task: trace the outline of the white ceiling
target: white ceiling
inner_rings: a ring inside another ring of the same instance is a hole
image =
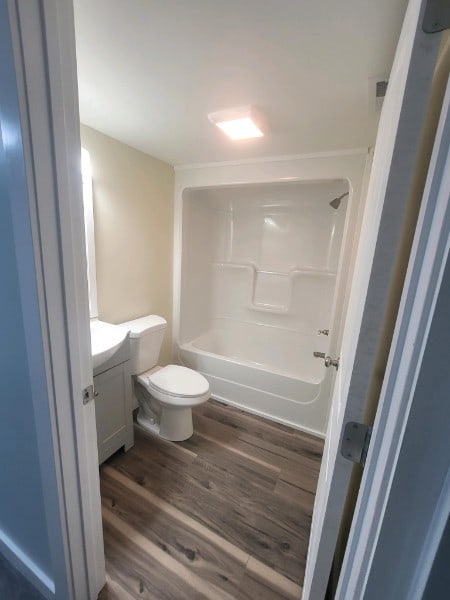
[[[407,0],[74,0],[81,121],[106,134],[172,164],[188,164],[364,147],[373,144],[378,115],[369,101],[369,78],[389,74]],[[236,142],[230,141],[207,120],[207,113],[251,103],[262,109],[269,123],[265,138]]]

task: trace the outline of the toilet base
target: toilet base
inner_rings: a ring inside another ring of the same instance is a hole
[[[150,432],[159,436],[159,423],[157,423],[155,419],[147,417],[140,408],[136,418],[137,423],[144,429],[148,430]]]
[[[191,408],[172,408],[165,406],[161,406],[161,410],[159,418],[159,424],[154,418],[150,417],[140,408],[138,412],[137,419],[138,424],[150,432],[159,436],[164,439],[171,441],[183,441],[189,438],[193,435],[193,429],[192,412]]]

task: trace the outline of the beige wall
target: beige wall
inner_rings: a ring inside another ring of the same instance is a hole
[[[99,318],[110,323],[118,323],[148,314],[158,314],[167,319],[168,324],[160,361],[163,365],[170,361],[172,305],[173,190],[174,172],[171,166],[88,127],[81,125],[82,146],[90,152],[93,181],[95,238]]]

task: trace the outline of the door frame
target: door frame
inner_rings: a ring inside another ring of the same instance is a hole
[[[424,34],[421,25],[427,0],[410,0],[407,9],[390,77],[390,81],[381,116],[361,233],[363,244],[359,245],[341,352],[341,362],[335,389],[313,515],[312,526],[304,583],[304,598],[324,598],[328,585],[330,572],[354,465],[341,455],[340,447],[345,423],[353,421],[371,424],[366,414],[368,399],[374,400],[374,391],[383,376],[382,372],[395,322],[395,313],[403,285],[404,267],[408,259],[410,242],[405,234],[414,230],[412,203],[419,202],[420,188],[424,183],[429,155],[422,156],[421,172],[418,168],[418,159],[422,145],[422,130],[426,117],[434,71],[440,43],[440,34]]]
[[[450,235],[450,82],[449,78],[419,217],[387,367],[360,489],[336,595],[337,599],[366,597],[372,564],[381,533],[382,524],[388,513],[391,520],[401,522],[405,511],[400,501],[388,505],[395,480],[412,459],[402,448],[407,437],[412,434],[416,408],[425,399],[414,396],[435,312],[436,303],[449,255]],[[417,520],[424,520],[424,529],[429,533],[422,538],[410,540],[411,544],[417,546],[418,561],[407,578],[410,583],[409,590],[397,591],[397,596],[419,600],[422,596],[448,516],[450,507],[450,476],[438,472],[438,459],[433,444],[424,444],[422,448],[421,460],[434,470],[436,478],[441,477],[436,494],[424,494]],[[441,402],[431,417],[431,423],[421,425],[427,428],[427,436],[435,431],[434,423],[449,423],[449,402]],[[383,551],[387,565],[395,563],[389,546]],[[441,323],[443,330],[448,329],[448,319]],[[443,434],[436,430],[436,437]]]
[[[81,152],[76,71],[74,20],[72,0],[5,0],[7,4],[15,78],[8,89],[8,107],[14,109],[17,137],[5,152],[15,162],[16,180],[10,185],[14,193],[19,187],[28,200],[26,222],[16,213],[13,224],[16,247],[20,249],[24,228],[32,239],[32,250],[27,257],[22,250],[17,256],[22,300],[34,286],[36,301],[32,308],[23,307],[28,354],[32,366],[33,346],[41,342],[45,363],[39,366],[45,373],[45,389],[48,402],[45,408],[35,402],[35,421],[54,581],[40,584],[19,557],[15,564],[47,597],[96,599],[105,581],[105,573],[94,403],[83,404],[82,391],[93,382],[89,324],[89,311],[81,175]],[[37,308],[40,322],[31,330],[31,311]]]

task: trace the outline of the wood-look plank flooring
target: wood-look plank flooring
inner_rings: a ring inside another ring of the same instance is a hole
[[[98,598],[103,600],[144,598],[162,600],[205,599],[300,599],[314,499],[323,448],[323,440],[213,401],[194,409],[194,436],[182,443],[166,442],[135,426],[135,445],[128,453],[118,452],[100,468],[107,583]]]

